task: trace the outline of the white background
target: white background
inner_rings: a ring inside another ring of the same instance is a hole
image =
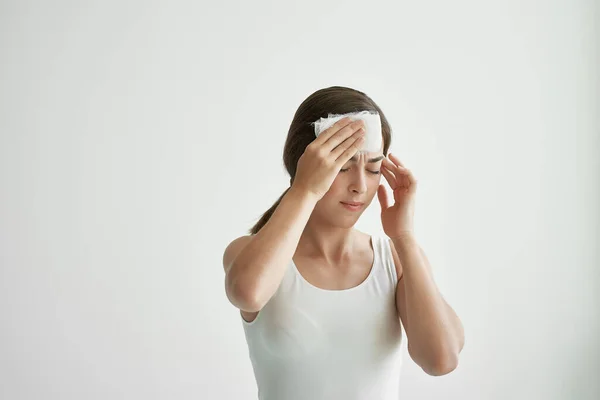
[[[238,311],[224,297],[222,254],[227,243],[245,233],[290,183],[282,163],[283,145],[293,114],[304,98],[321,88],[340,84],[364,91],[381,106],[393,128],[392,149],[418,178],[416,234],[433,265],[437,285],[464,322],[467,340],[457,370],[443,377],[429,377],[409,359],[405,348],[400,390],[403,399],[545,399],[591,400],[600,398],[600,294],[600,234],[599,3],[592,0],[516,1],[333,2],[329,1],[145,2],[13,1],[0,2],[0,399],[253,399],[257,393]],[[382,232],[376,197],[356,226],[366,232]]]

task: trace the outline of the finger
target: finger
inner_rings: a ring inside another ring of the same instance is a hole
[[[359,151],[361,146],[364,141],[364,137],[358,137],[354,142],[350,139],[343,143],[334,150],[339,153],[338,148],[345,146],[346,148],[340,156],[335,160],[336,168],[340,168],[351,158]]]
[[[412,186],[416,186],[417,182],[417,181],[412,172],[413,171],[411,171],[407,169],[407,173],[406,175],[410,185]]]
[[[325,130],[323,130],[315,140],[319,145],[322,145],[328,141],[330,137],[334,135],[338,131],[343,128],[347,126],[353,122],[350,117],[344,117]]]
[[[390,160],[384,157],[382,165],[383,166],[387,168],[396,174],[401,174],[407,169],[399,166]]]
[[[346,117],[341,119],[328,128],[324,130],[315,138],[311,144],[315,144],[317,146],[322,146],[335,132],[353,122],[349,117]],[[309,124],[312,128],[316,136],[315,127],[315,123]]]
[[[388,182],[392,190],[394,190],[398,187],[398,183],[394,174],[388,169],[383,166],[382,165],[381,172],[382,174]]]
[[[333,159],[337,161],[341,157],[345,151],[353,145],[355,145],[360,149],[365,140],[364,131],[358,130],[352,135],[346,139],[335,148],[331,152],[330,154]],[[333,137],[330,141],[335,139]],[[350,157],[351,157],[355,154],[353,153]]]
[[[380,202],[381,208],[383,210],[387,209],[389,206],[388,194],[384,185],[379,185],[377,193],[379,202]]]
[[[331,152],[341,144],[348,139],[354,136],[359,137],[364,130],[364,122],[361,120],[355,121],[343,127],[338,131],[333,133],[333,134],[322,146],[326,151]]]
[[[397,184],[397,187],[408,188],[412,185],[416,184],[416,181],[410,170],[396,166],[395,167],[395,180]],[[387,167],[382,165],[382,171],[386,170],[391,172]]]
[[[402,170],[396,174],[398,185],[403,188],[408,188],[410,185],[410,181],[409,176],[406,169]],[[401,167],[396,167],[399,168]]]
[[[405,168],[400,167],[396,167],[398,171],[398,168],[402,168],[399,173],[396,174],[397,178],[397,180],[402,187],[408,188],[416,185],[417,181],[411,171]]]
[[[407,184],[412,184],[416,183],[416,179],[413,174],[411,170],[403,166],[399,166],[391,162],[385,165],[393,166],[392,167],[394,171],[398,171],[395,175],[401,174],[405,179]]]
[[[399,158],[394,155],[395,154],[389,153],[389,158],[397,165],[401,167],[406,168],[403,164],[399,159]]]

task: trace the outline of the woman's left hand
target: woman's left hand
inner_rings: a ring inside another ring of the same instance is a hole
[[[394,203],[391,207],[389,204],[388,195],[384,185],[380,184],[378,190],[378,197],[381,207],[381,213],[382,223],[385,234],[391,238],[396,238],[413,234],[414,199],[416,191],[417,182],[410,170],[405,167],[396,156],[390,153],[389,158],[384,158],[381,167],[381,171],[393,191]]]

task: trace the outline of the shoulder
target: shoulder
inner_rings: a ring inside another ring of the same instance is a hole
[[[393,258],[396,270],[396,274],[399,281],[402,277],[403,269],[396,249],[391,238],[385,236],[389,244]]]
[[[253,239],[254,235],[245,235],[237,238],[230,242],[226,247],[224,251],[223,258],[223,266],[226,272],[228,271],[232,263],[238,255],[249,242]]]
[[[387,241],[389,245],[390,251],[392,255],[396,272],[396,277],[397,275],[399,281],[402,277],[402,273],[403,269],[397,252],[392,240],[387,235],[383,234],[378,234],[370,235],[366,233],[359,231],[358,232],[366,237],[368,242],[370,236],[373,238],[373,246],[375,246],[375,240],[382,244]],[[382,250],[385,251],[385,245]]]

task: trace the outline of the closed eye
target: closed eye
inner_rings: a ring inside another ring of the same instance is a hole
[[[381,172],[379,171],[372,171],[368,170],[368,172],[372,174],[377,175]],[[349,170],[349,168],[345,168],[347,169],[340,169],[340,172],[345,172]]]

